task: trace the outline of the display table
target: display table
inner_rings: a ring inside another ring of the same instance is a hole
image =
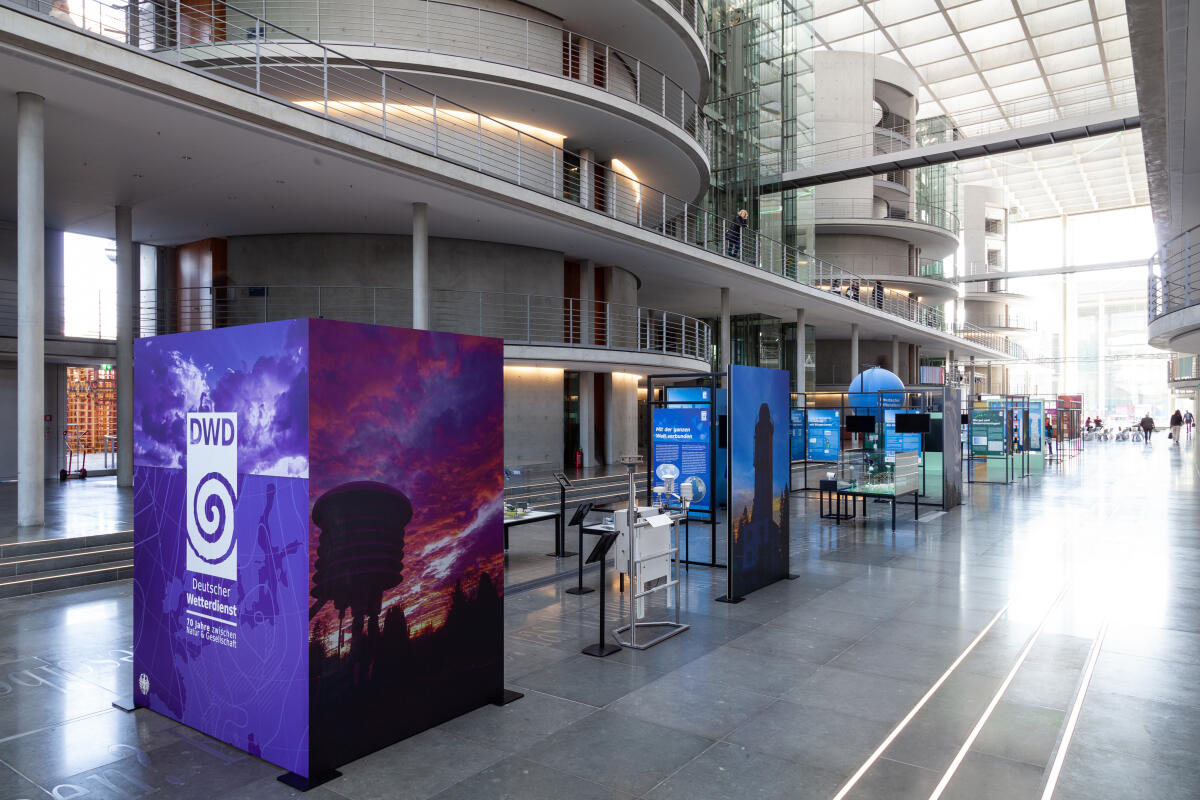
[[[919,515],[918,454],[915,450],[896,452],[890,474],[890,482],[879,479],[888,477],[890,473],[880,470],[873,475],[875,482],[851,482],[831,480],[820,480],[820,509],[822,518],[832,518],[839,524],[844,519],[855,517],[855,498],[862,498],[863,517],[866,517],[866,501],[868,497],[891,501],[892,530],[895,531],[897,499],[911,494],[913,498],[914,521]],[[824,513],[824,495],[829,492],[834,493],[834,504],[829,515]],[[848,512],[843,511],[848,500]]]
[[[892,484],[870,485],[859,486],[851,484],[845,487],[838,487],[837,494],[839,508],[843,498],[849,498],[850,516],[836,516],[839,525],[842,519],[852,518],[854,514],[855,498],[860,497],[864,500],[862,504],[864,519],[866,516],[866,501],[868,497],[891,501],[891,529],[895,531],[896,523],[896,503],[898,498],[911,494],[913,498],[914,520],[919,516],[919,493],[915,488],[897,493]]]
[[[842,510],[847,507],[846,500],[848,496],[842,493],[842,489],[848,488],[853,485],[848,482],[831,479],[824,479],[819,481],[819,515],[821,519],[834,519],[838,522],[855,517],[853,500],[849,503],[848,510]],[[829,503],[829,513],[824,509],[828,497]],[[864,517],[865,515],[865,500],[864,502]]]
[[[514,515],[505,514],[503,522],[504,530],[504,549],[509,549],[509,529],[515,526],[553,519],[555,524],[555,541],[557,542],[561,534],[561,526],[562,522],[561,515],[556,511],[532,511],[526,514]]]

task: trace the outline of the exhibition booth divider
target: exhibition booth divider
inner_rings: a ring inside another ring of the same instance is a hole
[[[290,771],[284,782],[304,790],[337,774],[334,768],[490,702],[503,702],[503,353],[502,340],[315,319],[300,319],[143,338],[135,341],[133,450],[134,458],[133,705],[151,710]]]
[[[800,473],[798,490],[821,491],[821,480],[835,480],[857,484],[895,485],[897,453],[915,452],[918,475],[918,503],[948,509],[961,503],[960,447],[945,447],[945,443],[960,441],[959,409],[961,392],[956,386],[931,388],[864,391],[791,393],[791,461],[794,475]]]
[[[1032,401],[1028,395],[995,395],[981,394],[973,398],[967,411],[966,462],[967,483],[1006,484],[1030,476],[1033,466],[1031,455],[1035,450],[1040,455],[1043,444],[1043,432],[1041,425],[1044,409],[1039,401]],[[1032,427],[1034,422],[1038,423],[1036,430]]]
[[[712,534],[708,562],[688,560],[685,553],[677,555],[685,564],[727,568],[726,594],[719,601],[740,602],[744,596],[775,581],[789,577],[790,538],[789,375],[788,371],[734,365],[727,376],[717,373],[702,375],[654,375],[647,378],[649,440],[648,489],[660,495],[661,505],[707,523]],[[726,564],[719,563],[715,535],[721,498],[726,500]],[[654,381],[687,379],[690,385],[665,387],[661,395],[654,391]],[[720,377],[725,377],[724,386],[717,385]]]

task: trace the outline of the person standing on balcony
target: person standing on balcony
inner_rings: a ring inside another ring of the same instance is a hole
[[[748,211],[742,208],[738,212],[733,222],[726,231],[725,236],[728,256],[736,258],[740,257],[741,244],[743,232],[747,226]]]
[[[71,24],[76,24],[72,14],[67,0],[53,0],[51,8],[49,12],[49,16],[55,19]]]
[[[1177,447],[1180,443],[1181,433],[1184,422],[1183,415],[1177,407],[1170,418],[1170,432],[1169,437]]]

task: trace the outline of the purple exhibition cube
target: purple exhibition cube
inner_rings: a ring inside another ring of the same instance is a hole
[[[154,337],[136,341],[134,373],[134,701],[304,777],[314,776],[500,697],[502,692],[503,480],[503,354],[500,340],[313,319],[301,319]]]

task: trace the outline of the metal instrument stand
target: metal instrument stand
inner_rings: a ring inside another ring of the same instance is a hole
[[[641,457],[635,456],[622,457],[628,471],[628,489],[627,528],[631,595],[629,599],[629,623],[612,631],[612,636],[621,646],[639,650],[644,650],[688,629],[691,625],[680,623],[680,581],[678,573],[678,515],[671,523],[672,545],[666,551],[643,557],[638,554],[635,529],[649,527],[649,523],[637,521],[637,506],[634,474]],[[675,592],[675,622],[667,620],[644,622],[637,621],[637,601],[661,590],[668,590],[673,587]],[[641,566],[644,562],[663,557],[668,557],[668,573],[666,582],[651,589],[639,591]],[[637,639],[637,630],[647,628],[665,628],[668,630],[640,643]],[[620,636],[628,631],[628,641]]]

